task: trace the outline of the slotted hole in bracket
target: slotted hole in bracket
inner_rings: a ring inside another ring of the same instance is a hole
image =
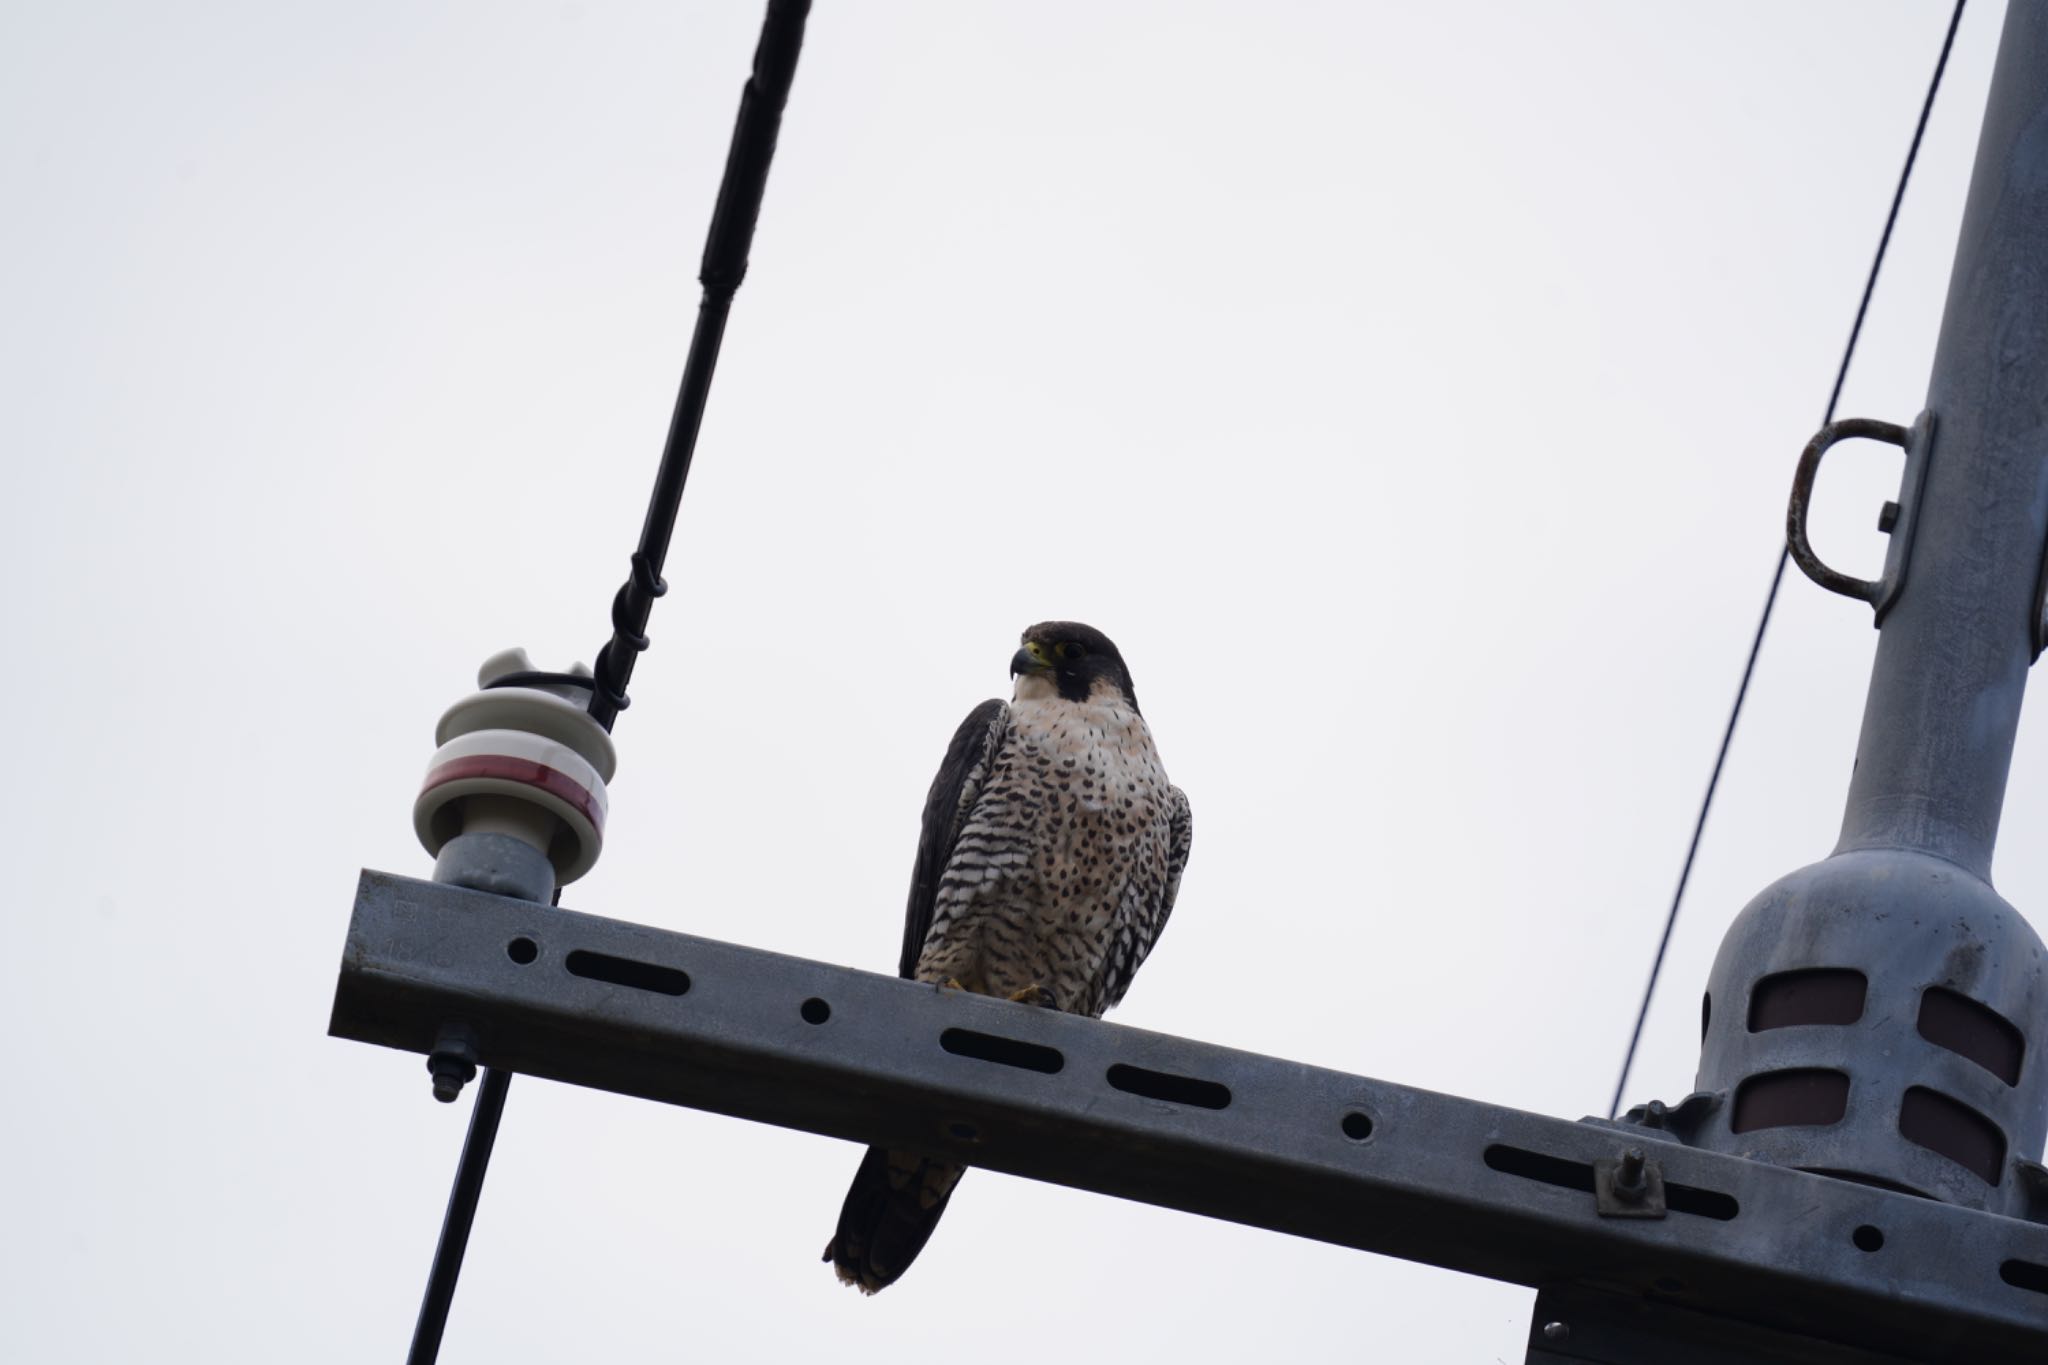
[[[1217,1082],[1118,1063],[1108,1067],[1107,1080],[1112,1087],[1124,1092],[1169,1103],[1221,1111],[1231,1103],[1231,1093],[1228,1088]]]
[[[1495,1143],[1486,1148],[1483,1158],[1488,1167],[1497,1171],[1555,1186],[1590,1193],[1596,1188],[1593,1165]]]
[[[1722,1221],[1729,1221],[1735,1218],[1740,1210],[1739,1202],[1733,1197],[1720,1191],[1667,1181],[1665,1185],[1666,1205],[1670,1210]]]
[[[1057,1074],[1064,1066],[1064,1055],[1051,1047],[960,1028],[948,1028],[940,1036],[941,1047],[948,1053],[1044,1074]]]
[[[690,988],[690,979],[686,973],[676,968],[579,949],[568,953],[565,965],[570,974],[583,978],[670,996],[681,996]]]
[[[2048,1296],[2048,1266],[2017,1259],[2008,1259],[2001,1265],[2000,1278],[2009,1285]]]

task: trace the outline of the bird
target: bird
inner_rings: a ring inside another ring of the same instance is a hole
[[[1189,855],[1193,830],[1188,797],[1168,780],[1121,653],[1105,634],[1079,622],[1049,621],[1028,627],[1011,662],[1012,700],[989,699],[970,712],[953,737],[926,799],[906,913],[898,975],[921,982],[1099,1018],[1122,999],[1169,918]],[[900,1277],[923,1248],[964,1172],[958,1162],[870,1146],[856,1172],[825,1255],[841,1281],[871,1295]]]

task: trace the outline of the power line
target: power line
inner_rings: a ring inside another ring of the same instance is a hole
[[[1650,1004],[1665,960],[1675,924],[1774,606],[1789,556],[1788,548],[1781,545],[1770,583],[1662,931],[1609,1108],[1610,1120],[1619,1113],[1621,1100],[1633,1066]],[[1832,388],[1821,426],[1832,422],[1889,243],[1967,0],[1957,0],[1930,82]]]
[[[700,267],[702,300],[640,540],[630,559],[630,576],[613,599],[611,637],[597,655],[592,676],[523,672],[500,675],[490,686],[563,684],[590,688],[589,712],[607,733],[629,701],[625,692],[637,655],[649,646],[645,631],[654,599],[668,591],[661,574],[714,373],[730,306],[747,272],[749,252],[804,35],[811,0],[769,0],[750,75],[745,85]],[[511,1072],[485,1067],[407,1357],[408,1365],[435,1365],[509,1088]]]
[[[662,572],[717,361],[730,305],[747,272],[749,252],[801,46],[811,0],[769,0],[751,75],[745,86],[701,262],[702,300],[639,544],[630,559],[630,575],[613,600],[612,634],[595,659],[590,712],[608,732],[629,702],[625,692],[638,654],[649,646],[645,630],[654,600],[668,591]]]

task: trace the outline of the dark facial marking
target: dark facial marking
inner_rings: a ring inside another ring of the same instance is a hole
[[[1103,633],[1082,623],[1053,621],[1036,624],[1023,632],[1022,643],[1040,645],[1054,662],[1054,683],[1061,698],[1071,701],[1085,701],[1096,680],[1104,677],[1114,683],[1134,711],[1139,710],[1131,677],[1115,644]]]

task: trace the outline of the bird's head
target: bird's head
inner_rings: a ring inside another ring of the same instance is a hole
[[[1021,647],[1011,661],[1010,673],[1016,678],[1015,699],[1019,701],[1058,697],[1075,703],[1095,698],[1120,700],[1135,712],[1138,708],[1130,673],[1114,643],[1098,630],[1080,623],[1055,621],[1036,624],[1022,633]]]

